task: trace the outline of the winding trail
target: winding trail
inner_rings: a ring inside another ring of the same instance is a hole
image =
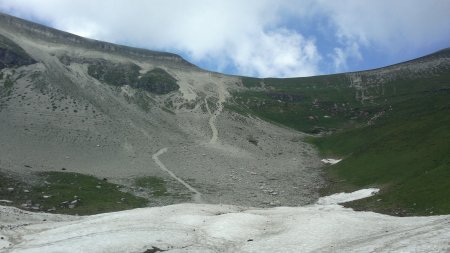
[[[216,118],[220,115],[223,110],[223,104],[226,99],[226,91],[224,85],[221,83],[219,83],[217,92],[218,96],[217,108],[213,114],[208,105],[207,98],[205,98],[205,103],[207,111],[210,116],[209,120],[209,124],[212,132],[211,138],[209,142],[210,144],[214,144],[218,143],[219,138],[218,137],[218,130],[215,123],[216,122]],[[194,194],[193,199],[195,203],[206,203],[202,198],[202,194],[197,190],[182,179],[177,176],[164,165],[158,157],[168,151],[168,147],[166,147],[161,149],[157,152],[152,155],[152,158],[155,162],[162,170],[166,172],[173,178],[179,182]]]
[[[205,102],[206,108],[208,112],[211,116],[209,120],[209,124],[212,131],[212,135],[210,140],[209,143],[212,144],[216,144],[218,141],[218,130],[215,124],[216,118],[219,116],[223,109],[223,104],[225,101],[225,94],[226,92],[224,87],[223,84],[219,83],[218,86],[218,97],[217,108],[215,112],[211,114],[211,111],[208,105],[206,98],[205,97]]]
[[[152,158],[155,162],[162,170],[166,172],[173,178],[179,182],[183,185],[193,193],[194,193],[193,199],[195,203],[205,203],[202,198],[201,193],[186,182],[182,179],[177,176],[171,171],[160,161],[159,156],[163,154],[168,151],[167,147],[160,149],[159,151],[152,155]]]

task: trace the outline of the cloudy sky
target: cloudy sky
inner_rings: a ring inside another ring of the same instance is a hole
[[[107,0],[0,0],[0,11],[59,29],[87,37],[127,45],[177,53],[193,63],[206,69],[234,74],[265,77],[282,77],[305,76],[375,68],[422,56],[450,46],[450,0],[301,0]]]

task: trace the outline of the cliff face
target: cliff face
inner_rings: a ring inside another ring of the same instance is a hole
[[[49,43],[69,45],[79,47],[90,50],[99,50],[108,53],[112,53],[135,57],[142,59],[151,59],[166,62],[170,62],[179,64],[185,67],[190,67],[195,68],[195,66],[176,54],[148,50],[124,46],[114,44],[85,38],[72,34],[47,27],[8,15],[0,13],[0,22],[2,25],[2,29],[14,33],[14,34],[24,36],[29,38],[41,40]]]
[[[25,51],[12,41],[5,37],[0,35],[0,69],[6,68],[17,67],[25,65],[29,65],[37,62],[29,56]]]

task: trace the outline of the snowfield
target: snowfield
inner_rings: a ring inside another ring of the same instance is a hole
[[[0,207],[1,236],[0,252],[144,252],[150,249],[171,252],[450,252],[450,215],[442,216],[401,218],[368,212],[356,212],[337,204],[345,201],[368,196],[376,193],[377,189],[367,189],[348,194],[337,194],[320,199],[317,204],[300,207],[281,207],[266,209],[246,208],[226,205],[182,204],[161,207],[147,208],[82,217],[32,213],[9,207]]]

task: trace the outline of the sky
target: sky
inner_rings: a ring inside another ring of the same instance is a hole
[[[338,0],[197,0],[0,0],[0,11],[12,15],[86,37],[125,45],[175,53],[202,68],[224,73],[260,77],[295,77],[353,71],[382,67],[422,56],[450,46],[450,0]]]

